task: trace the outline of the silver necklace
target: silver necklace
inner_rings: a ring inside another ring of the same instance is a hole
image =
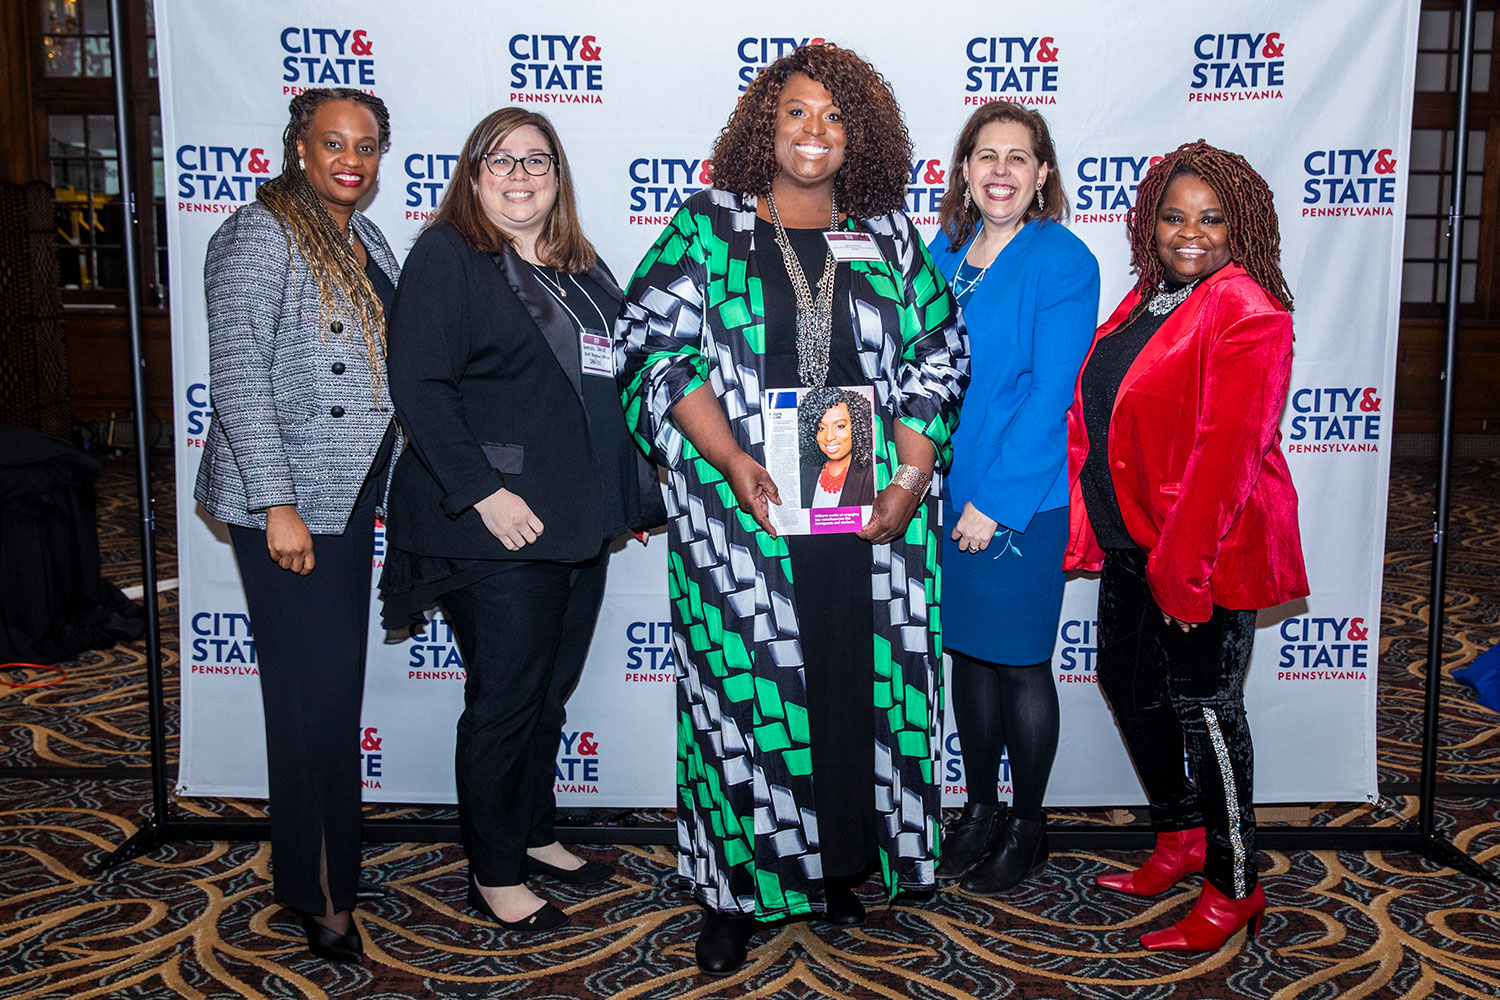
[[[567,298],[567,291],[562,285],[560,280],[561,274],[559,270],[558,275],[558,279],[555,280],[547,275],[540,265],[532,263],[531,265],[539,276],[558,293],[559,297]]]
[[[826,255],[822,274],[818,281],[818,295],[815,302],[806,276],[779,216],[774,197],[767,193],[769,213],[776,231],[776,237],[797,301],[796,336],[799,378],[806,387],[821,388],[826,384],[829,363],[832,328],[832,303],[836,266],[831,247]],[[830,231],[839,228],[836,196],[832,203]]]
[[[1198,285],[1201,279],[1187,284],[1175,291],[1167,292],[1164,281],[1158,285],[1158,293],[1147,303],[1146,311],[1155,316],[1163,316],[1169,313],[1184,301]]]

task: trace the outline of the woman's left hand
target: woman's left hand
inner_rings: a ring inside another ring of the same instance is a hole
[[[1196,622],[1187,622],[1174,618],[1163,610],[1162,615],[1163,622],[1169,627],[1175,627],[1185,633],[1197,627],[1200,623]]]
[[[967,502],[964,507],[960,517],[951,534],[952,539],[958,543],[961,552],[978,552],[986,549],[998,529],[998,522],[990,518],[978,510],[971,502]]]
[[[870,518],[856,536],[873,544],[881,544],[891,541],[904,532],[921,501],[916,495],[909,490],[893,483],[887,486],[878,493],[874,501]]]

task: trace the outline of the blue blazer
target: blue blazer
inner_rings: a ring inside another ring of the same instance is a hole
[[[1097,322],[1100,285],[1098,263],[1085,244],[1062,224],[1039,218],[1026,224],[1001,252],[961,311],[971,341],[971,380],[953,442],[954,460],[944,482],[945,499],[959,512],[968,502],[1004,527],[1024,532],[1037,512],[1068,506],[1067,417],[1078,372],[1090,347]],[[955,250],[941,231],[928,248],[937,267],[951,283],[974,238]]]

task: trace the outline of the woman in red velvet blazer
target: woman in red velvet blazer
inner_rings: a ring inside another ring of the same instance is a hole
[[[1243,158],[1198,141],[1165,157],[1143,178],[1128,224],[1138,283],[1097,333],[1069,411],[1070,535],[1065,567],[1100,571],[1098,676],[1150,801],[1157,848],[1141,870],[1098,877],[1106,889],[1155,896],[1191,872],[1205,871],[1203,890],[1192,912],[1177,925],[1142,936],[1147,949],[1215,950],[1247,923],[1257,929],[1266,898],[1256,879],[1252,798],[1253,747],[1244,709],[1243,684],[1253,642],[1256,611],[1308,594],[1297,519],[1297,499],[1280,446],[1279,424],[1288,389],[1292,351],[1291,297],[1279,267],[1279,230],[1270,189]],[[1193,779],[1182,773],[1185,745]]]

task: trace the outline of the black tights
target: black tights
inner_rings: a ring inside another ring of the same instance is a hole
[[[969,803],[995,804],[1002,755],[1008,746],[1013,798],[1011,810],[1019,819],[1041,820],[1043,800],[1057,748],[1059,729],[1059,702],[1049,660],[1026,666],[1010,666],[977,659],[949,648],[954,669],[952,691],[954,711],[965,768]]]

